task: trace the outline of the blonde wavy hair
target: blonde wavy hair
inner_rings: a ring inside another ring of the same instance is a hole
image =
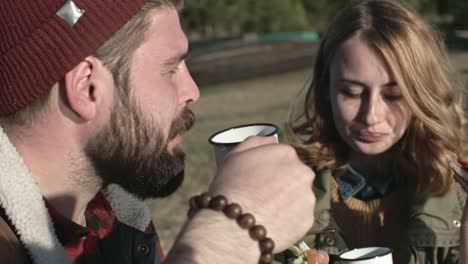
[[[463,107],[463,99],[465,95],[450,66],[446,48],[439,34],[427,23],[411,9],[396,1],[386,0],[361,0],[352,2],[332,22],[322,40],[319,49],[311,82],[306,92],[304,104],[296,111],[291,112],[286,128],[289,138],[302,160],[316,170],[327,169],[337,170],[345,168],[349,161],[349,148],[339,135],[334,124],[329,96],[330,92],[330,64],[337,50],[343,42],[359,34],[384,58],[393,74],[412,113],[412,119],[404,136],[399,143],[401,153],[395,162],[400,174],[414,177],[419,195],[427,196],[437,196],[445,194],[453,183],[453,171],[448,167],[449,162],[466,155],[467,137],[466,117]],[[297,106],[297,101],[292,110]]]

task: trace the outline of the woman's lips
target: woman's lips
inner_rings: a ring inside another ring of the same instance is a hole
[[[364,131],[360,131],[356,133],[359,140],[368,143],[372,143],[380,141],[387,135],[383,133],[375,133]]]

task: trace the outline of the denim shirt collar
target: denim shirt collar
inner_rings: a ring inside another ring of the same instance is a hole
[[[379,197],[383,196],[392,190],[393,177],[386,175],[381,175],[381,177],[377,177],[372,181],[367,182],[365,178],[350,166],[349,165],[347,171],[338,177],[337,176],[337,181],[339,189],[339,192],[343,200],[346,200],[351,197],[355,197],[360,198],[363,200],[368,200]]]

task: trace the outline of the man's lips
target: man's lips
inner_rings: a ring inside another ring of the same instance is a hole
[[[169,133],[169,139],[172,140],[178,135],[181,135],[188,131],[194,126],[195,120],[195,116],[193,112],[188,108],[185,108],[182,112],[179,117],[172,122],[171,127]]]
[[[182,134],[178,134],[180,133],[176,134],[173,138],[172,140],[171,138],[171,143],[176,145],[182,142],[183,138]]]

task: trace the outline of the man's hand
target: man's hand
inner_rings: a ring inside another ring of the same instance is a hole
[[[275,242],[275,252],[283,251],[303,237],[313,224],[315,199],[312,190],[312,184],[315,175],[312,170],[300,161],[294,149],[288,145],[276,144],[274,138],[253,137],[248,139],[227,155],[210,188],[211,193],[225,195],[229,200],[240,204],[244,211],[254,215],[258,223],[266,227],[268,234]]]
[[[275,243],[275,252],[283,251],[304,236],[313,224],[314,216],[315,197],[312,192],[312,184],[315,175],[313,171],[299,160],[294,149],[287,145],[277,143],[275,138],[269,137],[252,137],[242,143],[226,156],[208,191],[213,195],[223,195],[227,197],[228,201],[240,204],[244,213],[251,213],[256,218],[256,223],[264,226],[267,230],[267,236],[273,239]],[[258,263],[260,255],[258,243],[251,238],[246,230],[241,229],[236,222],[228,218],[222,213],[209,210],[201,210],[196,213],[180,235],[169,255],[166,263],[188,262],[193,263]]]

